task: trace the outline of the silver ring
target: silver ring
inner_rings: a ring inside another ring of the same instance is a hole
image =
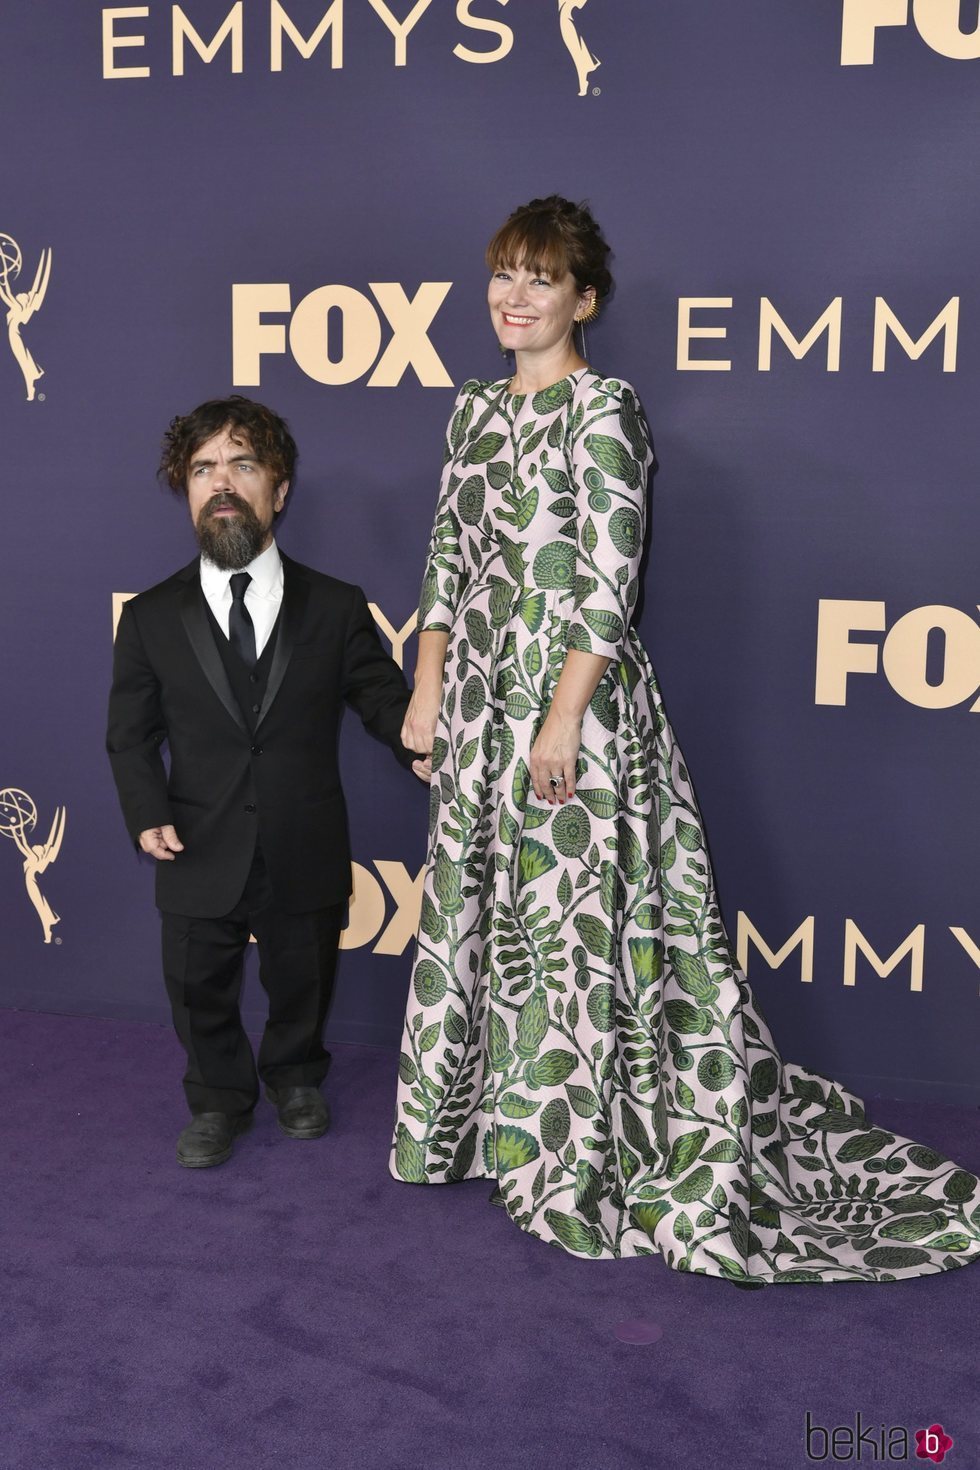
[[[564,780],[564,776],[556,777],[553,776],[549,778],[549,783],[555,790]]]

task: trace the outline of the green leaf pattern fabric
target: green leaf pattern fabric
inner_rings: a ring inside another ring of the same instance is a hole
[[[782,1059],[723,929],[699,811],[681,752],[666,719],[653,669],[633,627],[651,451],[643,414],[631,385],[584,369],[538,395],[512,396],[503,383],[466,382],[455,404],[423,587],[419,626],[449,631],[446,680],[433,760],[427,874],[402,1047],[392,1173],[413,1184],[495,1177],[511,1220],[528,1232],[587,1259],[660,1253],[672,1269],[720,1277],[738,1285],[893,1280],[957,1268],[980,1256],[980,1192],[977,1177],[929,1149],[868,1123],[860,1100],[839,1083]],[[612,660],[583,721],[579,795],[561,808],[537,802],[529,781],[529,754],[569,648],[594,651]]]

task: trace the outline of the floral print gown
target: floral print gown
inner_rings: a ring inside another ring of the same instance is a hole
[[[661,1253],[673,1269],[717,1276],[748,1286],[772,1282],[887,1281],[960,1267],[980,1254],[978,1179],[936,1152],[867,1123],[861,1101],[836,1082],[781,1059],[722,927],[697,804],[646,653],[630,623],[637,596],[648,472],[653,456],[643,415],[631,385],[584,368],[536,395],[512,395],[504,382],[467,381],[455,401],[418,625],[449,632],[445,682],[433,757],[428,862],[402,1050],[392,1173],[413,1184],[496,1178],[508,1213],[521,1229],[591,1259]],[[584,718],[577,795],[561,807],[536,800],[529,778],[529,755],[569,648],[611,659]]]

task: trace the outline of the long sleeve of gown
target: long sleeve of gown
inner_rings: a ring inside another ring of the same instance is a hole
[[[473,417],[476,380],[470,380],[460,389],[447,430],[439,495],[427,556],[420,599],[417,631],[449,631],[466,580],[460,543],[461,524],[451,504],[462,478],[457,468],[458,454]]]
[[[575,587],[575,612],[569,627],[568,647],[616,659],[620,656],[638,594],[638,570],[643,547],[648,474],[654,458],[646,423],[632,388],[616,379],[590,384],[588,397],[574,410],[571,464],[579,506]]]

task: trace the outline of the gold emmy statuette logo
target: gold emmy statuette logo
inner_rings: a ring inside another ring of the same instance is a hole
[[[30,844],[26,835],[35,829],[37,822],[37,811],[34,801],[25,791],[15,788],[0,789],[0,834],[11,839],[24,859],[23,866],[25,884],[28,896],[38,915],[44,932],[44,942],[50,944],[53,926],[59,922],[59,918],[40,890],[37,878],[58,858],[65,831],[65,807],[56,808],[47,843]]]
[[[602,64],[592,53],[579,32],[575,13],[584,8],[589,0],[558,0],[559,20],[562,37],[576,67],[579,83],[579,96],[587,96],[589,77]]]
[[[36,362],[21,336],[23,329],[43,304],[50,277],[52,251],[49,247],[42,249],[33,284],[29,291],[15,292],[12,285],[22,273],[23,261],[20,245],[10,236],[0,232],[0,298],[7,309],[6,319],[10,349],[24,377],[27,401],[35,400],[35,384],[45,371]]]

